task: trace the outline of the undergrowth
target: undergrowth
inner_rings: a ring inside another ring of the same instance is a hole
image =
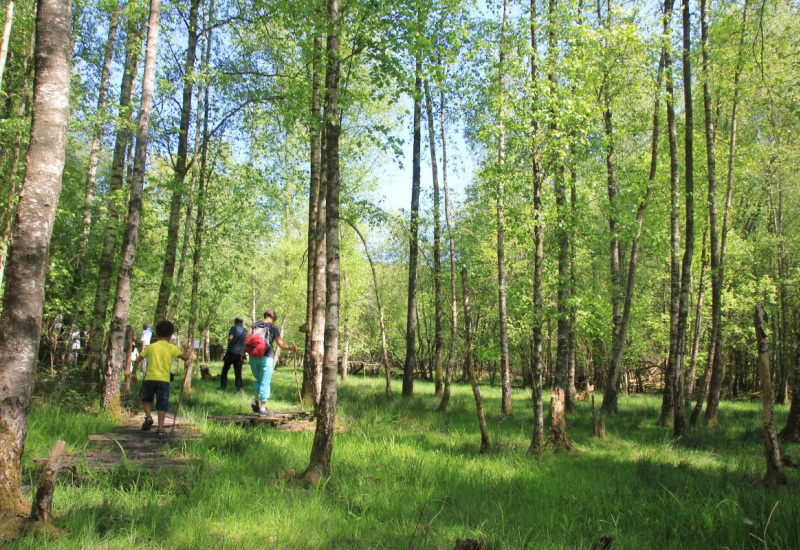
[[[451,549],[457,539],[483,539],[488,549],[592,549],[604,537],[612,537],[614,549],[757,548],[800,548],[800,473],[787,468],[787,487],[767,487],[761,483],[765,467],[760,402],[723,403],[717,428],[700,427],[675,441],[669,428],[656,427],[661,398],[651,395],[620,398],[620,415],[606,418],[607,439],[592,438],[590,406],[582,401],[568,418],[568,436],[578,451],[564,452],[547,447],[541,457],[530,456],[532,409],[528,390],[514,390],[514,414],[504,419],[500,414],[500,387],[482,386],[492,447],[487,453],[479,454],[480,436],[470,387],[454,384],[449,411],[440,414],[431,383],[416,381],[414,398],[400,399],[400,381],[396,381],[394,400],[385,398],[382,379],[353,376],[339,390],[337,423],[344,429],[334,437],[333,473],[312,490],[303,489],[279,472],[303,470],[308,464],[313,432],[289,433],[266,427],[245,428],[208,423],[205,416],[249,412],[249,378],[243,395],[216,392],[218,383],[195,380],[192,394],[181,397],[181,412],[204,430],[204,437],[177,450],[197,459],[191,473],[140,471],[125,463],[108,475],[79,469],[62,473],[52,509],[60,537],[28,536],[4,542],[12,549],[65,548],[230,548],[343,549],[392,548]],[[24,465],[25,478],[34,485],[38,469],[32,458],[46,456],[54,439],[64,439],[71,453],[85,449],[88,434],[108,431],[116,421],[99,412],[91,394],[81,399],[61,388],[62,403],[53,393],[37,397],[31,415]],[[275,372],[271,410],[297,410],[295,379],[290,369]],[[788,407],[777,407],[778,429],[784,424]],[[782,444],[782,453],[799,454],[800,445]],[[177,402],[181,384],[173,383],[172,406]]]

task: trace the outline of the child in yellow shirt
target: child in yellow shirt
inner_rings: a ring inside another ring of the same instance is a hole
[[[176,346],[168,342],[174,333],[174,324],[164,319],[156,325],[155,330],[158,341],[144,348],[135,361],[134,368],[143,360],[148,358],[148,365],[142,388],[143,395],[142,399],[145,415],[145,419],[142,425],[142,430],[149,430],[154,423],[151,414],[154,397],[158,420],[157,437],[165,437],[164,422],[169,406],[170,380],[170,367],[173,359],[178,358],[185,361],[196,359],[192,352],[184,353]]]

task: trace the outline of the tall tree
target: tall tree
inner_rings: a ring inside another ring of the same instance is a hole
[[[409,397],[413,395],[414,376],[417,366],[416,347],[417,315],[417,268],[419,252],[419,214],[421,159],[421,112],[422,90],[422,52],[417,45],[418,50],[415,57],[414,111],[413,118],[412,186],[409,239],[408,285],[406,335],[406,351],[403,376],[402,397]]]
[[[429,146],[431,158],[433,190],[433,208],[434,240],[433,244],[434,306],[434,358],[435,396],[441,396],[443,392],[443,347],[442,324],[442,294],[441,271],[441,238],[440,215],[440,194],[436,153],[434,124],[432,103],[428,80],[425,84],[426,108],[429,136]]]
[[[680,269],[679,255],[680,251],[680,220],[679,201],[680,169],[678,155],[677,126],[674,105],[675,100],[671,40],[671,25],[674,4],[673,0],[665,0],[663,18],[663,37],[665,50],[666,102],[669,142],[670,172],[670,291],[669,309],[670,315],[669,346],[667,368],[664,373],[664,385],[661,410],[658,425],[667,425],[673,421],[674,409],[674,368],[677,352],[677,333],[679,301]]]
[[[3,28],[2,38],[0,40],[0,90],[2,90],[2,85],[8,52],[9,41],[10,37],[13,20],[14,10],[14,0],[9,0],[6,9],[5,20]]]
[[[712,314],[707,370],[711,372],[709,382],[702,386],[700,395],[692,415],[692,426],[696,420],[707,395],[706,422],[712,425],[716,423],[725,365],[722,361],[722,285],[724,281],[727,236],[732,195],[738,131],[738,112],[740,97],[740,80],[745,57],[745,39],[747,28],[749,5],[749,0],[745,0],[742,11],[739,40],[734,75],[734,85],[729,128],[730,132],[727,167],[725,199],[723,213],[723,220],[719,250],[719,261],[716,271],[712,271],[711,277],[718,279],[716,286],[712,286],[712,291],[721,294],[716,298],[717,308],[713,304],[715,300],[712,293]]]
[[[440,411],[445,411],[449,403],[452,377],[455,371],[457,340],[458,312],[456,290],[456,284],[455,244],[450,212],[449,193],[447,180],[446,113],[445,91],[443,86],[440,92],[440,120],[442,147],[442,183],[444,195],[444,202],[445,218],[448,235],[450,258],[450,296],[451,316],[450,349],[442,396],[438,409]]]
[[[317,485],[322,477],[330,473],[336,414],[339,324],[339,283],[340,269],[339,246],[339,210],[340,188],[339,141],[341,129],[339,102],[340,55],[339,34],[341,24],[338,0],[328,0],[328,32],[326,50],[327,65],[326,69],[324,110],[326,170],[326,311],[324,360],[320,401],[317,409],[317,425],[311,451],[310,464],[302,476],[305,485]]]
[[[82,237],[76,257],[73,273],[74,286],[79,287],[82,283],[84,264],[83,260],[87,250],[91,226],[91,218],[96,182],[96,175],[101,139],[103,135],[103,125],[105,120],[108,89],[117,31],[119,24],[120,9],[118,4],[115,4],[109,16],[109,27],[102,68],[98,94],[97,114],[89,156],[86,183],[84,213],[82,223]]]
[[[503,0],[501,31],[500,37],[498,70],[499,104],[500,108],[499,115],[497,194],[496,212],[497,216],[497,257],[499,312],[500,328],[500,367],[502,384],[501,399],[501,411],[504,416],[512,414],[511,389],[511,376],[509,356],[508,332],[507,290],[505,256],[505,215],[504,206],[505,194],[504,181],[505,175],[504,171],[506,151],[505,110],[505,93],[506,37],[508,24],[509,0]]]
[[[303,383],[303,401],[307,404],[318,403],[320,387],[318,373],[322,372],[324,337],[324,312],[325,308],[324,267],[325,199],[324,174],[322,170],[322,138],[321,119],[323,56],[321,23],[324,12],[322,3],[319,3],[316,15],[317,23],[313,37],[312,56],[312,86],[308,128],[310,147],[310,181],[308,223],[307,282],[307,298]]]
[[[608,414],[616,414],[618,410],[618,396],[622,372],[622,363],[632,307],[640,240],[642,233],[645,213],[652,194],[657,171],[659,128],[659,117],[661,89],[666,53],[663,46],[658,67],[654,93],[649,172],[646,191],[639,203],[636,216],[636,231],[630,245],[627,276],[624,291],[624,303],[620,318],[615,317],[612,338],[611,359],[603,397],[602,410]],[[615,247],[612,242],[612,285],[615,280],[613,273]],[[613,171],[609,169],[609,186],[612,179]],[[623,293],[621,282],[617,280],[620,286],[618,292]],[[608,126],[612,125],[609,119]],[[616,292],[612,290],[612,295]]]
[[[531,128],[530,150],[533,204],[533,234],[534,240],[533,303],[532,354],[531,360],[532,368],[532,379],[533,423],[532,440],[529,451],[537,455],[542,452],[544,445],[544,418],[542,388],[543,293],[542,288],[543,263],[544,259],[543,248],[544,232],[543,223],[542,194],[543,176],[540,164],[538,113],[536,111],[539,103],[537,19],[536,0],[530,0],[530,50]]]
[[[92,377],[100,371],[108,307],[114,271],[114,266],[120,222],[121,196],[125,178],[125,167],[126,151],[133,138],[133,112],[132,103],[143,38],[144,25],[142,14],[132,5],[126,15],[126,48],[119,103],[119,108],[116,124],[116,134],[113,152],[110,182],[106,200],[106,217],[96,281],[94,302],[90,328],[89,372]]]
[[[207,82],[203,87],[202,108],[202,140],[198,186],[197,209],[194,237],[194,246],[192,266],[192,279],[189,318],[187,334],[187,345],[193,346],[199,306],[198,299],[200,284],[200,267],[203,248],[203,241],[205,229],[205,217],[209,175],[207,163],[208,158],[210,90],[210,86]],[[205,48],[201,47],[202,53],[201,70],[205,72],[208,67],[212,49],[212,27],[209,23],[205,35]],[[192,369],[193,363],[191,359],[186,361],[182,389],[186,393],[191,393]],[[204,17],[207,23],[213,22],[214,0],[211,0]],[[198,116],[200,112],[200,103],[198,103]]]
[[[684,388],[684,375],[683,368],[686,349],[686,340],[691,282],[691,271],[694,252],[694,199],[693,130],[694,126],[691,84],[692,80],[691,67],[691,16],[689,8],[689,0],[682,0],[683,18],[683,48],[682,53],[684,92],[684,114],[685,122],[684,153],[685,171],[684,178],[685,200],[685,232],[684,253],[681,268],[680,290],[676,361],[673,367],[674,385],[674,415],[673,432],[676,437],[681,436],[685,427]]]
[[[102,400],[103,408],[113,410],[119,407],[119,398],[121,374],[124,363],[124,337],[130,304],[131,292],[131,278],[137,249],[142,207],[142,197],[152,108],[155,84],[155,74],[160,22],[160,0],[150,0],[150,11],[148,25],[147,41],[137,133],[133,176],[131,184],[126,229],[123,244],[109,338],[109,348],[105,371],[105,377]]]
[[[22,461],[34,384],[41,330],[45,283],[50,251],[49,244],[62,183],[69,116],[70,67],[71,63],[71,0],[39,0],[37,5],[34,96],[30,143],[26,158],[26,170],[15,221],[8,261],[3,299],[3,312],[0,318],[0,522],[13,522],[18,515],[27,513],[28,509],[21,491],[22,479]]]
[[[176,259],[178,238],[184,190],[185,179],[188,172],[188,155],[189,129],[192,110],[194,75],[198,37],[198,15],[200,0],[191,0],[187,25],[188,36],[187,40],[188,45],[184,69],[183,91],[178,134],[178,146],[168,224],[165,257],[155,314],[155,322],[166,318],[168,304],[171,296]]]

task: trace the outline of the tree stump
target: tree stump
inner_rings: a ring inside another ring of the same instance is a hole
[[[53,446],[48,460],[41,475],[40,481],[35,500],[33,502],[30,515],[31,521],[40,521],[45,522],[49,521],[53,496],[58,475],[62,465],[61,457],[63,456],[65,449],[65,441],[57,440]]]
[[[783,471],[774,420],[774,401],[771,380],[769,361],[768,338],[766,331],[767,316],[762,305],[756,304],[754,312],[754,324],[757,342],[758,360],[764,416],[763,428],[764,432],[765,452],[767,470],[764,482],[772,484],[786,484],[787,480]]]
[[[551,408],[550,406],[551,420],[549,442],[557,447],[563,448],[567,450],[574,450],[574,448],[567,438],[566,407],[566,393],[563,388],[556,387],[551,390]]]
[[[605,425],[604,418],[602,414],[598,416],[596,410],[594,397],[593,392],[591,397],[592,409],[591,407],[592,412],[593,436],[602,439],[606,439]]]

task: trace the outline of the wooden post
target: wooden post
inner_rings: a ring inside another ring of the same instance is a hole
[[[763,427],[764,431],[765,453],[767,469],[764,482],[772,484],[786,484],[787,480],[783,471],[774,420],[774,402],[769,363],[768,338],[766,332],[767,315],[761,304],[756,304],[754,312],[754,324],[757,342],[758,360],[764,415]]]
[[[60,460],[65,450],[65,441],[57,440],[54,444],[47,462],[42,473],[35,500],[33,502],[29,518],[33,521],[40,521],[47,522],[50,518],[50,512],[53,496],[58,474],[61,468],[62,464]]]

